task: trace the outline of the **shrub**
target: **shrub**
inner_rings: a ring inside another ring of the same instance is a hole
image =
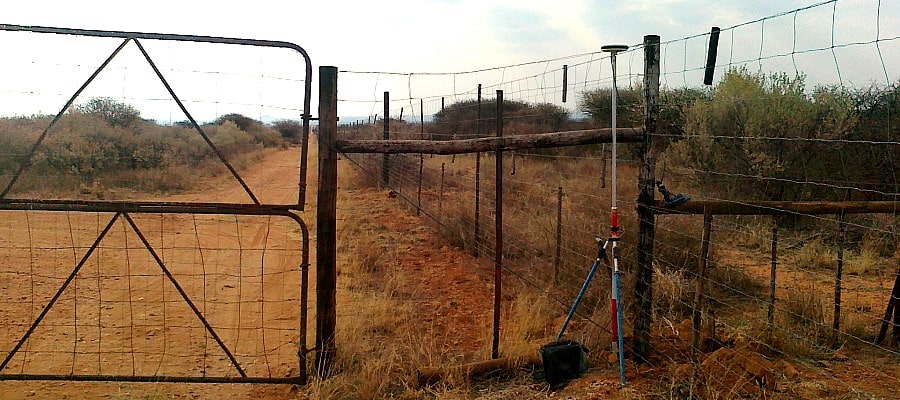
[[[135,108],[129,104],[123,103],[111,98],[95,98],[90,100],[86,103],[75,107],[76,112],[95,116],[103,120],[108,124],[113,127],[129,128],[134,127],[141,121],[140,112]]]
[[[299,121],[291,120],[279,120],[273,124],[273,128],[278,131],[282,138],[294,142],[300,142],[303,132],[302,125]]]

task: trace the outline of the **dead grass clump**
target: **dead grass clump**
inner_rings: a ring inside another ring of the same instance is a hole
[[[474,232],[474,215],[471,208],[471,204],[467,203],[465,198],[460,193],[454,193],[447,198],[443,204],[443,208],[441,224],[443,229],[439,230],[440,235],[452,246],[471,253],[475,251],[476,247]]]
[[[671,321],[679,321],[690,313],[694,300],[695,285],[693,280],[686,278],[683,270],[666,270],[656,267],[654,273],[653,301],[655,318],[664,318]]]
[[[540,345],[550,341],[555,337],[557,327],[556,322],[561,314],[559,306],[551,301],[548,292],[540,293],[533,291],[522,290],[508,308],[506,313],[507,323],[501,333],[501,346],[505,357],[517,357],[534,355]]]
[[[786,298],[780,299],[777,307],[781,309],[780,317],[781,325],[772,333],[776,338],[772,345],[787,357],[802,358],[814,358],[821,357],[823,353],[822,341],[826,339],[826,333],[830,332],[826,320],[825,302],[815,286],[810,284],[799,287],[788,291]]]
[[[831,248],[825,246],[824,242],[820,237],[803,245],[794,255],[794,266],[799,269],[804,270],[817,270],[834,268],[837,259],[836,254]]]

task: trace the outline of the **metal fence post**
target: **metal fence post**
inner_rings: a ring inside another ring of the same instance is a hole
[[[694,300],[694,308],[692,314],[693,331],[691,352],[695,355],[700,352],[701,340],[701,328],[706,293],[705,292],[705,282],[707,278],[707,274],[709,259],[708,260],[709,252],[712,221],[712,215],[707,207],[704,211],[704,221],[702,239],[701,244],[700,261]]]
[[[390,96],[388,91],[384,91],[384,105],[383,128],[383,140],[389,140],[390,136],[389,134],[390,112],[389,108],[390,106]],[[387,188],[389,184],[389,154],[383,154],[382,167],[382,185]]]
[[[416,215],[420,217],[421,211],[421,201],[422,183],[423,177],[424,157],[422,153],[419,153],[419,172],[418,179],[417,198]],[[424,104],[423,99],[420,99],[420,140],[424,140],[425,133],[424,122]]]
[[[777,216],[773,218],[773,222],[771,242],[771,261],[770,282],[767,317],[767,331],[771,338],[772,330],[774,326],[774,317],[776,294],[776,275],[778,259],[777,255],[778,243],[778,229]]]
[[[492,359],[499,358],[500,317],[501,305],[502,276],[503,254],[503,229],[502,225],[503,203],[502,199],[503,189],[503,155],[502,150],[497,150],[495,157],[495,253],[493,327],[492,350]],[[503,137],[503,90],[497,90],[496,95],[496,137]]]
[[[559,271],[561,260],[562,232],[562,210],[563,190],[562,186],[559,186],[557,196],[557,207],[556,230],[556,236],[554,264],[554,283],[559,284]]]
[[[837,267],[835,279],[834,305],[833,326],[833,340],[836,345],[840,330],[841,310],[842,279],[844,255],[843,252],[843,248],[845,236],[845,216],[842,212],[839,217],[839,228],[837,244]]]
[[[475,191],[474,198],[475,203],[474,210],[474,249],[473,253],[474,257],[479,257],[481,240],[480,223],[480,187],[481,169],[480,165],[481,157],[481,152],[476,152],[475,169]],[[478,83],[477,90],[476,127],[476,137],[480,139],[483,135],[482,130],[482,85]]]

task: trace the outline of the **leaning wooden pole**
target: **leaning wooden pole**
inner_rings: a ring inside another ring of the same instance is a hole
[[[650,342],[652,307],[653,248],[655,233],[655,222],[654,207],[655,201],[654,180],[653,137],[656,133],[659,110],[660,36],[647,34],[644,38],[644,56],[645,60],[644,81],[644,131],[640,151],[642,158],[639,180],[638,212],[639,224],[639,233],[637,249],[637,259],[636,282],[634,288],[635,299],[637,307],[634,316],[634,360],[643,363],[647,361],[650,351]]]
[[[322,66],[319,71],[319,133],[318,144],[319,166],[317,202],[316,288],[316,368],[320,377],[325,378],[331,374],[336,352],[335,340],[336,316],[336,230],[337,156],[334,146],[337,130],[337,78],[338,72],[336,67]]]

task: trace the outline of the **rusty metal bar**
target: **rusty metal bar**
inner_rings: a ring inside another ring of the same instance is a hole
[[[79,36],[172,41],[178,41],[223,44],[291,49],[299,53],[305,62],[304,100],[302,120],[303,136],[301,144],[300,174],[298,207],[301,212],[305,208],[308,162],[308,146],[311,116],[312,74],[312,64],[309,56],[305,49],[293,43],[281,41],[205,36],[116,31],[93,30],[36,26],[26,26],[10,24],[0,24],[0,30],[5,31],[59,34]],[[4,192],[0,197],[6,197]]]
[[[249,215],[276,215],[289,216],[293,215],[292,210],[296,209],[296,205],[261,205],[222,203],[155,202],[98,201],[88,200],[56,200],[34,199],[0,199],[0,210],[70,211],[75,212],[114,212],[147,213],[194,214]]]
[[[75,100],[93,81],[99,74],[118,54],[131,39],[126,38],[107,58],[69,99],[38,138],[20,165],[19,168],[5,188],[0,194],[0,198],[5,198],[6,196],[22,174],[30,165],[32,158],[43,141],[47,136],[50,130],[59,120],[69,107],[73,104]]]
[[[125,213],[119,213],[125,218],[163,272],[167,277],[179,293],[184,301],[191,309],[204,326],[207,331],[217,343],[229,359],[241,377],[246,377],[246,374],[234,356],[215,331],[178,282],[148,241],[129,214]]]
[[[252,200],[254,204],[261,204],[249,187],[240,176],[238,173],[208,136],[202,129],[181,101],[145,49],[137,39],[133,39],[148,63],[154,71],[161,82],[165,87],[172,98],[192,124],[193,128],[197,131],[239,183]]]
[[[33,333],[36,328],[40,323],[78,273],[83,266],[96,249],[122,213],[115,213],[106,226],[91,245],[55,294],[40,313],[26,332],[8,354],[2,363],[0,363],[0,372],[4,369],[23,345]]]
[[[309,264],[310,237],[308,228],[298,216],[293,214],[301,229],[302,239],[301,262],[300,266],[301,274],[300,303],[299,323],[300,327],[298,342],[298,359],[300,384],[305,384],[308,382],[307,361],[307,355],[308,351],[307,346],[308,312],[308,307],[309,288],[308,279],[310,263]]]

